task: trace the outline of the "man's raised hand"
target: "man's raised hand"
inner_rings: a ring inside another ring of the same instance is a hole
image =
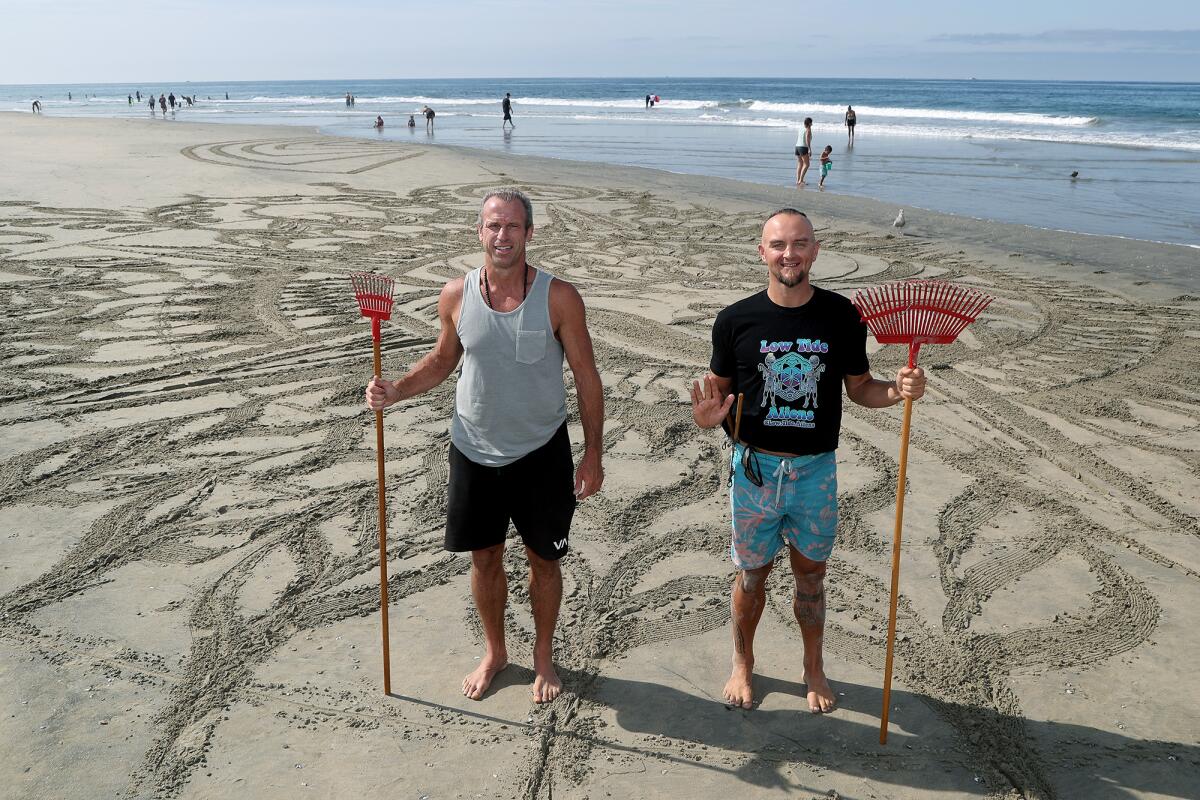
[[[734,401],[734,395],[730,394],[722,398],[717,384],[717,377],[709,373],[703,380],[703,387],[700,381],[694,381],[690,389],[692,405],[693,418],[698,426],[706,429],[718,426],[726,418]]]

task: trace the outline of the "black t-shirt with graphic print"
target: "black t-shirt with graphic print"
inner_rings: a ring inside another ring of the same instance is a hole
[[[732,379],[732,394],[745,393],[739,438],[756,448],[799,455],[817,454],[836,450],[839,438],[844,376],[864,374],[870,369],[865,347],[867,329],[850,300],[834,292],[815,287],[813,297],[800,308],[779,307],[769,299],[766,290],[731,305],[719,312],[712,331],[713,351],[710,366],[713,375]]]

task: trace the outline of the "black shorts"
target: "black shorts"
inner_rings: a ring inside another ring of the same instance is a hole
[[[570,525],[577,502],[574,493],[573,462],[565,421],[547,443],[503,468],[480,465],[470,460],[451,443],[449,450],[449,477],[445,549],[454,552],[479,550],[504,543],[510,520],[528,548],[545,560],[558,560],[567,553]]]
[[[808,155],[809,151],[809,148],[805,146],[797,146],[795,149],[795,155],[798,157]]]
[[[852,128],[855,127],[856,122],[854,120],[850,120],[846,122],[847,126]]]

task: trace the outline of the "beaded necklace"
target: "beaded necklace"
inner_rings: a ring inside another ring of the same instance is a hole
[[[486,267],[482,267],[482,272],[485,300],[489,308],[494,310],[490,296],[490,290],[487,277]],[[522,304],[527,297],[528,285],[528,271],[529,269],[527,261],[524,265],[523,282],[523,289]]]

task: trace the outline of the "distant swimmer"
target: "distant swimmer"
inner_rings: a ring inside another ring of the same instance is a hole
[[[849,104],[845,116],[845,122],[848,132],[848,144],[852,147],[854,140],[854,136],[856,121],[856,113]]]
[[[502,101],[502,109],[503,113],[502,130],[506,123],[511,125],[515,130],[515,124],[512,120],[512,113],[511,94],[507,92]]]
[[[136,98],[139,103],[141,102],[142,98],[141,93],[140,95],[140,90],[136,90]]]
[[[647,94],[645,97],[645,108],[649,108],[651,104],[651,95]]]
[[[133,102],[133,97],[132,95],[128,95],[128,105],[132,106]]]
[[[172,91],[168,97],[168,103],[173,110],[176,106],[176,99]]]
[[[374,123],[374,128],[379,130],[383,129],[385,124],[382,116],[377,116],[377,117]]]
[[[148,102],[149,107],[153,115],[155,112],[155,107],[156,103],[155,98],[151,95]]]
[[[821,177],[819,183],[819,188],[823,190],[826,177],[832,169],[833,162],[830,157],[833,151],[832,146],[826,146],[823,151],[820,157],[821,171]]]
[[[229,96],[228,92],[225,92],[225,100],[229,100]]]
[[[415,115],[410,115],[408,120],[407,125],[410,129],[414,129],[416,126],[415,119]]]
[[[161,109],[164,119],[165,119],[167,110],[167,100],[164,95],[160,94],[159,99],[159,105]]]
[[[434,125],[435,111],[426,104],[421,110],[421,113],[425,116],[427,131],[432,131]]]
[[[42,111],[42,106],[39,100],[33,100],[31,105],[32,113],[36,114],[40,114]]]
[[[797,160],[797,185],[805,185],[805,177],[810,165],[812,140],[812,118],[805,118],[803,128],[799,133],[795,148],[795,153]]]
[[[68,99],[70,102],[73,98],[72,97],[72,93],[70,92],[68,92]]]
[[[1078,171],[1073,171],[1070,175],[1071,180],[1074,181],[1077,179],[1079,174]]]

